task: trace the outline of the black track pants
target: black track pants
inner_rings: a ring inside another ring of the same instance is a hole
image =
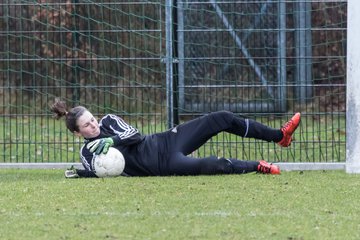
[[[195,151],[204,144],[212,137],[221,132],[228,132],[243,137],[259,139],[270,142],[270,141],[277,142],[281,140],[282,136],[282,132],[278,129],[274,129],[252,120],[239,117],[232,113],[227,111],[220,111],[205,115],[180,125],[167,132],[168,145],[167,170],[163,175],[188,175],[211,174],[237,174],[257,171],[258,161],[242,161],[234,159],[226,159],[213,156],[202,158],[195,158],[188,155]]]

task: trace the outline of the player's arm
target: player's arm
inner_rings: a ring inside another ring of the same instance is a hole
[[[90,151],[96,153],[94,154],[106,153],[111,146],[117,146],[122,145],[126,146],[134,144],[140,142],[143,138],[137,129],[126,123],[124,120],[117,116],[110,114],[108,114],[101,120],[99,124],[110,132],[112,136],[107,138],[103,138],[95,140],[87,144],[87,147]]]
[[[86,170],[87,169],[78,169],[74,167],[72,167],[66,170],[65,171],[65,177],[68,178],[97,178],[97,177],[94,172]]]
[[[97,177],[93,171],[92,166],[92,164],[91,164],[94,157],[94,154],[89,151],[88,149],[83,146],[80,150],[80,158],[84,169],[80,169],[76,168],[73,166],[65,171],[65,177],[68,178],[95,178]]]
[[[114,145],[131,145],[140,142],[143,138],[139,132],[136,128],[128,124],[121,118],[117,116],[112,114],[108,114],[101,120],[100,124],[108,129],[113,133],[113,137],[112,138],[114,142]]]

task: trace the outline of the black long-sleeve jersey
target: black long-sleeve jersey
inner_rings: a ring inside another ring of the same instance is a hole
[[[82,163],[85,169],[89,171],[94,171],[93,167],[94,159],[96,155],[88,150],[86,146],[91,141],[101,138],[112,137],[114,141],[114,147],[121,151],[125,159],[125,167],[124,171],[125,175],[134,176],[140,176],[159,175],[158,157],[157,150],[157,141],[152,140],[153,136],[147,136],[141,135],[137,129],[128,124],[121,118],[112,114],[108,114],[99,121],[100,129],[100,135],[95,138],[89,139],[85,139],[85,144],[81,147],[80,154]]]

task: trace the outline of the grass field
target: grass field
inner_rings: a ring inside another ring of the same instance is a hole
[[[360,176],[347,174],[342,171],[325,171],[285,172],[281,176],[262,175],[258,174],[184,177],[158,177],[98,179],[64,179],[62,170],[36,170],[0,169],[0,239],[216,239],[360,239]]]

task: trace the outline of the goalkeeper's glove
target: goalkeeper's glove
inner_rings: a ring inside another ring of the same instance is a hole
[[[93,152],[97,155],[101,154],[102,153],[106,154],[111,146],[113,146],[114,142],[112,138],[110,137],[108,138],[103,138],[95,140],[87,144],[87,148],[91,151],[89,152]]]

